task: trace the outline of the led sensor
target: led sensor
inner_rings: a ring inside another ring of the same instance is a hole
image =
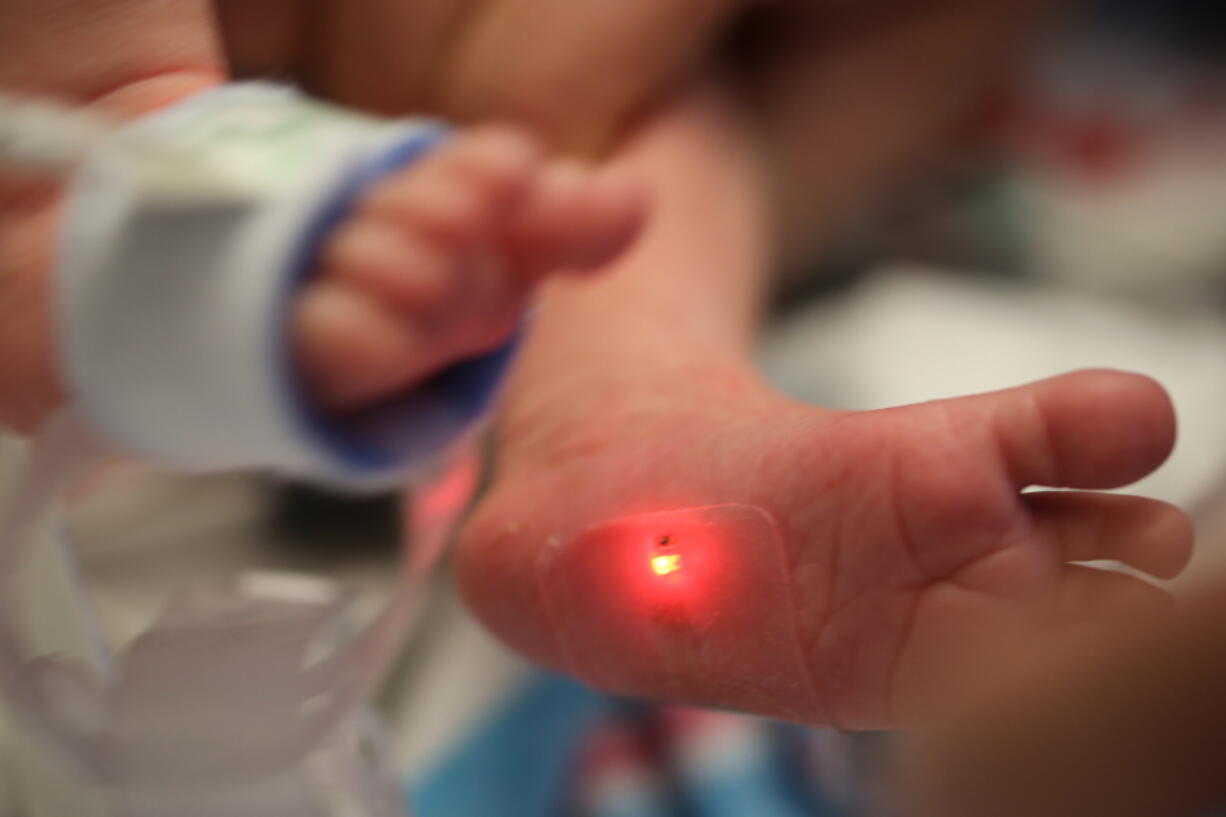
[[[677,554],[664,554],[653,556],[650,562],[651,566],[654,573],[659,576],[665,576],[674,573],[680,569],[680,556]]]

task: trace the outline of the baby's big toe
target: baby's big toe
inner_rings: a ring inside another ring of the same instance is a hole
[[[1115,488],[1131,483],[1156,469],[1168,457],[1175,440],[1175,418],[1171,401],[1160,385],[1145,376],[1110,370],[1091,370],[1071,373],[1020,387],[973,398],[972,406],[986,412],[1009,471],[1017,483],[1096,489]]]

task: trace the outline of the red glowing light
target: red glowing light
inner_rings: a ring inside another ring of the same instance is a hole
[[[677,572],[681,566],[681,560],[679,554],[663,554],[652,557],[650,561],[652,571],[658,576],[665,576]]]

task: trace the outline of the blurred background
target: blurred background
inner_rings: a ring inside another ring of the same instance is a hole
[[[814,270],[783,280],[761,351],[762,367],[781,388],[803,399],[840,408],[873,408],[1003,387],[1084,366],[1117,367],[1150,374],[1169,388],[1178,409],[1181,437],[1172,460],[1137,489],[1176,503],[1195,514],[1200,534],[1198,555],[1182,584],[1226,568],[1226,215],[1226,22],[1209,0],[1107,0],[1078,4],[1036,44],[1008,90],[992,101],[938,173],[899,193],[851,229]],[[380,698],[396,759],[414,787],[417,810],[426,817],[574,813],[777,815],[846,812],[872,801],[871,737],[851,744],[832,734],[777,726],[731,715],[691,713],[599,698],[567,681],[541,677],[485,636],[457,602],[444,570],[437,577],[425,623]],[[400,548],[401,526],[394,496],[358,500],[244,476],[189,479],[146,474],[84,503],[72,522],[81,562],[108,632],[123,641],[148,624],[170,586],[247,567],[300,571],[336,579],[373,605],[386,596]],[[638,804],[677,802],[694,778],[725,769],[723,810],[695,809],[600,810],[602,786],[638,793]],[[0,815],[20,800],[22,786],[53,773],[21,762],[0,767]],[[0,442],[0,491],[21,459],[21,443]],[[759,746],[777,771],[744,773],[745,746]],[[675,728],[702,738],[676,744],[660,738]],[[778,778],[768,797],[754,775]],[[21,740],[0,726],[10,751]],[[601,724],[600,741],[583,738]]]

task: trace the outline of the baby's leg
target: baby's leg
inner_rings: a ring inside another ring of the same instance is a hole
[[[1171,449],[1174,419],[1163,391],[1148,379],[1114,372],[1080,373],[994,394],[875,412],[849,413],[796,404],[764,386],[748,361],[769,252],[767,205],[751,149],[717,99],[693,100],[650,125],[619,159],[652,182],[653,218],[636,249],[606,278],[552,282],[510,385],[500,426],[494,484],[462,536],[458,569],[465,596],[494,631],[532,657],[611,689],[739,708],[848,727],[882,726],[918,715],[959,652],[1008,641],[1060,606],[1073,617],[1161,599],[1161,593],[1134,579],[1068,564],[1094,558],[1119,558],[1158,576],[1177,573],[1187,556],[1191,531],[1177,510],[1145,499],[1076,493],[1021,493],[1030,484],[1100,489],[1129,483],[1156,467]]]
[[[490,127],[463,134],[371,190],[326,246],[318,274],[304,290],[294,309],[294,342],[307,388],[324,410],[347,410],[385,398],[454,360],[496,347],[512,334],[534,284],[549,271],[580,271],[601,266],[628,244],[637,229],[644,205],[634,186],[611,173],[597,174],[571,162],[546,160],[528,136],[508,128]],[[0,59],[0,88],[89,103],[121,116],[139,115],[222,81],[206,7],[197,3],[153,3],[144,0],[104,3],[82,1],[56,4],[14,3],[0,7],[0,28],[17,38]],[[46,287],[58,190],[11,174],[0,179],[0,377],[0,423],[28,431],[60,398],[62,390],[54,371]]]

